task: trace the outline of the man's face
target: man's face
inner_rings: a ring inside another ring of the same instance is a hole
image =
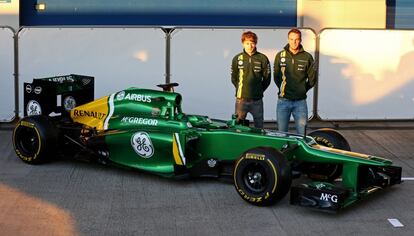
[[[243,47],[246,53],[251,54],[256,51],[256,43],[248,39],[247,39],[243,41]]]
[[[289,48],[290,49],[294,51],[298,50],[299,48],[300,42],[301,44],[301,39],[299,34],[294,33],[290,33],[288,36],[288,40]]]

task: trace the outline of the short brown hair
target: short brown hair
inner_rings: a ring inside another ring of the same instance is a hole
[[[241,37],[241,41],[244,42],[245,40],[249,40],[255,43],[257,43],[258,39],[257,35],[254,33],[250,31],[246,31],[248,32],[244,32]]]
[[[302,35],[300,30],[296,28],[292,28],[288,33],[288,36],[292,33],[298,34],[300,37],[301,40]]]

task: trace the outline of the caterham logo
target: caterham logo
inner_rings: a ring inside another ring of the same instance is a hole
[[[209,159],[207,162],[207,163],[210,168],[214,168],[216,166],[217,162],[215,159]]]
[[[150,158],[154,153],[154,148],[148,133],[144,132],[138,132],[134,134],[131,139],[131,144],[135,152],[140,156],[144,158]]]

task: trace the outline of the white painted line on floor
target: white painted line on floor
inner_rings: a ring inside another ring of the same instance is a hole
[[[414,177],[402,177],[401,180],[407,181],[411,181],[414,180]],[[336,182],[338,182],[342,181],[342,178],[339,178],[335,179]]]
[[[397,219],[388,219],[388,220],[393,226],[394,227],[404,227],[404,225]]]

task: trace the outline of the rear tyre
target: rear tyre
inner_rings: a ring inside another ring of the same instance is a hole
[[[323,181],[330,182],[336,179],[341,176],[342,172],[342,165],[336,164],[307,163],[305,165],[305,171],[310,179],[319,181]],[[312,132],[308,135],[312,136],[319,145],[348,151],[351,151],[350,146],[346,139],[338,132],[332,129],[324,128],[326,129],[320,129]]]
[[[23,161],[29,164],[38,164],[43,163],[50,160],[52,156],[55,156],[57,149],[57,130],[48,118],[44,116],[29,116],[20,120],[17,124],[13,132],[13,143],[14,149],[18,157]]]
[[[236,161],[233,173],[234,183],[237,192],[245,201],[258,206],[264,206],[274,204],[285,196],[290,189],[291,181],[291,172],[289,164],[283,154],[278,151],[271,148],[263,147],[258,147],[249,150],[242,154],[240,158]]]

